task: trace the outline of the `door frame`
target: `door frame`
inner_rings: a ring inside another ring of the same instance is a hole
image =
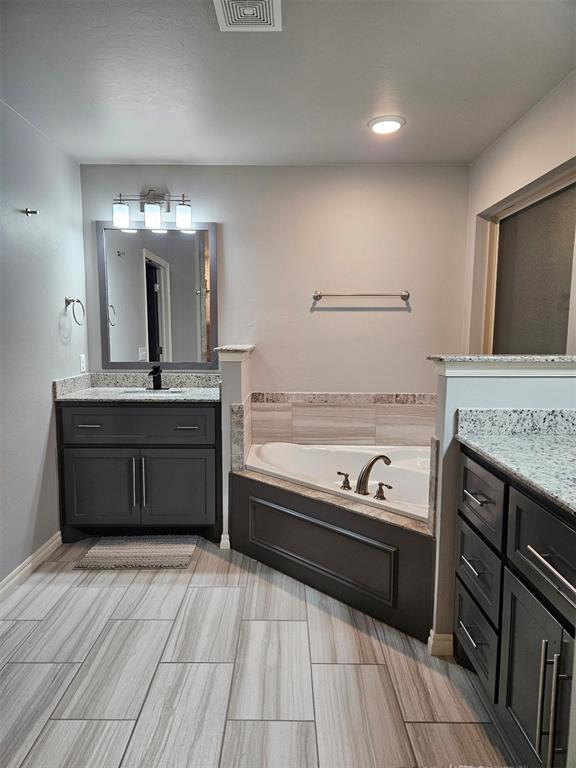
[[[479,214],[478,219],[484,219],[488,224],[488,235],[486,240],[485,253],[486,267],[484,289],[484,305],[482,343],[482,354],[493,355],[493,341],[496,304],[499,235],[500,221],[576,183],[576,159],[561,166]],[[576,354],[576,235],[575,240],[572,266],[571,287],[566,354]],[[475,254],[476,259],[483,254]]]
[[[161,299],[161,305],[159,313],[159,333],[162,349],[161,362],[172,362],[172,344],[171,311],[170,272],[170,263],[147,248],[142,248],[142,257],[144,298],[146,302],[146,260],[151,262],[158,268],[159,276],[159,291]],[[146,343],[148,351],[148,360],[150,356],[149,349],[148,324],[146,324]]]

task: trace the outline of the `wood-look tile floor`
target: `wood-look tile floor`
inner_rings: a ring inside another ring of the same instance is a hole
[[[175,571],[83,572],[72,568],[92,541],[61,547],[52,558],[0,602],[0,767],[7,768],[396,768],[467,766],[507,766],[511,763],[467,672],[451,662],[429,657],[424,644],[234,551],[225,552],[202,540],[188,569]]]

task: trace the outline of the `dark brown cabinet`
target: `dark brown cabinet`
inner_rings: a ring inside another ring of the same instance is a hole
[[[482,466],[479,458],[462,453],[461,457],[454,620],[456,655],[474,668],[494,707],[494,713],[522,765],[532,768],[566,768],[571,695],[576,609],[576,525],[569,515],[546,501],[540,503],[533,493],[489,466]]]
[[[188,530],[198,527],[210,538],[218,538],[221,529],[220,498],[220,428],[219,405],[186,406],[127,404],[63,403],[58,406],[62,537],[66,542],[96,532],[101,533],[149,529],[153,531]]]
[[[527,764],[557,768],[566,765],[566,756],[573,650],[573,640],[546,608],[519,580],[506,569],[504,579],[499,711],[502,719],[508,725],[507,731],[517,750]]]

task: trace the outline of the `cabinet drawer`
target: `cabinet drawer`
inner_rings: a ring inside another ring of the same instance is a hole
[[[505,486],[503,482],[468,457],[462,454],[460,460],[459,487],[459,508],[462,514],[496,549],[501,550],[503,545],[503,527]]]
[[[190,444],[213,444],[215,440],[215,411],[211,408],[180,407],[174,408],[165,406],[159,407],[89,407],[76,405],[71,407],[63,406],[61,412],[62,436],[64,444],[124,444],[139,445],[144,444],[167,445]]]
[[[572,528],[515,489],[510,490],[507,555],[509,559],[562,614],[573,626],[576,622],[576,530]]]
[[[457,569],[458,575],[495,626],[499,625],[501,575],[502,571],[502,564],[500,559],[487,545],[467,522],[459,516],[458,523]]]
[[[496,701],[496,694],[498,651],[498,636],[480,610],[464,585],[456,577],[455,588],[455,633],[465,652],[477,673],[479,678],[492,701]]]

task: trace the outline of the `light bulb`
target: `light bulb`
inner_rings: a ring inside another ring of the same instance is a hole
[[[112,223],[115,228],[126,229],[130,227],[130,210],[128,204],[121,202],[114,202],[112,208]]]
[[[186,230],[190,230],[192,225],[192,213],[190,205],[183,203],[178,203],[175,208],[175,221],[177,229]]]
[[[145,227],[149,229],[160,229],[162,225],[161,218],[161,209],[159,203],[144,203],[144,215]]]

